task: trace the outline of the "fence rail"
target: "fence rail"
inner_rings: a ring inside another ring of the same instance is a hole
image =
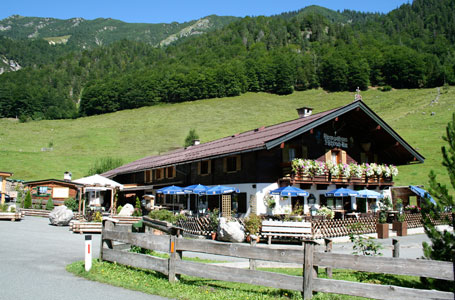
[[[315,252],[315,243],[311,241],[305,242],[303,247],[292,249],[280,249],[265,247],[259,247],[246,244],[226,243],[207,240],[197,240],[178,238],[174,236],[154,235],[147,233],[133,233],[124,231],[106,220],[106,225],[102,231],[100,259],[140,268],[155,270],[167,276],[171,282],[176,281],[176,275],[180,274],[210,279],[245,283],[283,289],[294,290],[302,292],[304,299],[311,299],[313,292],[325,292],[381,299],[408,299],[415,298],[454,299],[454,293],[431,290],[412,289],[389,285],[380,285],[339,280],[317,278],[313,270],[316,266],[356,270],[362,271],[403,275],[422,276],[454,281],[454,267],[452,263],[437,261],[374,257],[370,257],[331,253]],[[182,260],[182,251],[188,251],[278,262],[300,264],[304,267],[304,276],[294,276],[262,271],[235,268],[192,262]],[[117,250],[113,241],[136,246],[147,249],[171,253],[169,260],[146,255]]]

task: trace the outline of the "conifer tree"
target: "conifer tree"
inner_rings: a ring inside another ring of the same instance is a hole
[[[23,207],[26,209],[31,208],[32,206],[32,199],[30,190],[28,191],[27,192],[25,198]]]
[[[429,181],[430,185],[429,192],[438,200],[434,206],[430,201],[428,196],[422,202],[421,210],[424,228],[427,235],[431,241],[431,245],[423,243],[425,257],[429,259],[449,261],[454,261],[455,257],[455,233],[447,230],[441,231],[436,230],[435,226],[431,220],[442,218],[443,222],[453,228],[454,224],[455,206],[455,202],[453,196],[449,194],[449,190],[446,186],[441,184],[437,181],[435,173],[432,170],[429,175]],[[448,148],[445,146],[442,147],[443,165],[446,169],[448,173],[452,187],[455,189],[455,114],[453,114],[451,123],[450,121],[446,128],[446,135],[442,138],[449,143]],[[442,212],[451,212],[449,216],[442,217]]]
[[[46,210],[52,210],[54,209],[54,205],[52,197],[49,197],[49,198],[46,204]]]

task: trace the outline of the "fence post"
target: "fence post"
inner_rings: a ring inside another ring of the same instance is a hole
[[[399,240],[395,239],[392,240],[393,246],[393,257],[395,258],[399,258],[400,254],[400,245]]]
[[[325,252],[332,252],[333,244],[333,243],[332,239],[325,238],[324,241],[325,241],[325,245],[326,247]],[[332,278],[332,269],[331,267],[327,267],[326,270],[326,274],[328,278]]]
[[[252,270],[256,270],[256,260],[254,259],[249,259],[249,269]],[[251,240],[250,243],[251,247],[255,247],[257,242],[256,238],[252,238],[251,236]]]
[[[175,269],[177,261],[181,259],[182,257],[182,251],[176,251],[176,236],[172,235],[171,237],[170,235],[170,257],[168,263],[168,278],[169,282],[173,283],[179,280],[179,276],[176,274]]]
[[[304,265],[303,276],[304,274],[303,283],[303,290],[302,295],[303,299],[310,299],[312,298],[313,286],[313,267],[314,247],[314,243],[310,241],[306,241],[305,243],[304,241]]]

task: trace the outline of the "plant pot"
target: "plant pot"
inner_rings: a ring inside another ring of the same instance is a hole
[[[389,237],[389,224],[387,223],[378,223],[376,227],[378,238],[379,239],[384,239]]]
[[[212,240],[216,240],[217,233],[215,232],[211,232],[211,236]]]
[[[405,222],[394,221],[396,222],[393,222],[393,230],[397,231],[397,236],[407,236],[407,222],[403,221]]]

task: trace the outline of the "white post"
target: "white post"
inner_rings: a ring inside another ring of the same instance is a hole
[[[90,270],[92,266],[92,253],[93,249],[92,248],[92,236],[90,235],[86,235],[85,238],[85,269],[87,272],[90,271]]]

